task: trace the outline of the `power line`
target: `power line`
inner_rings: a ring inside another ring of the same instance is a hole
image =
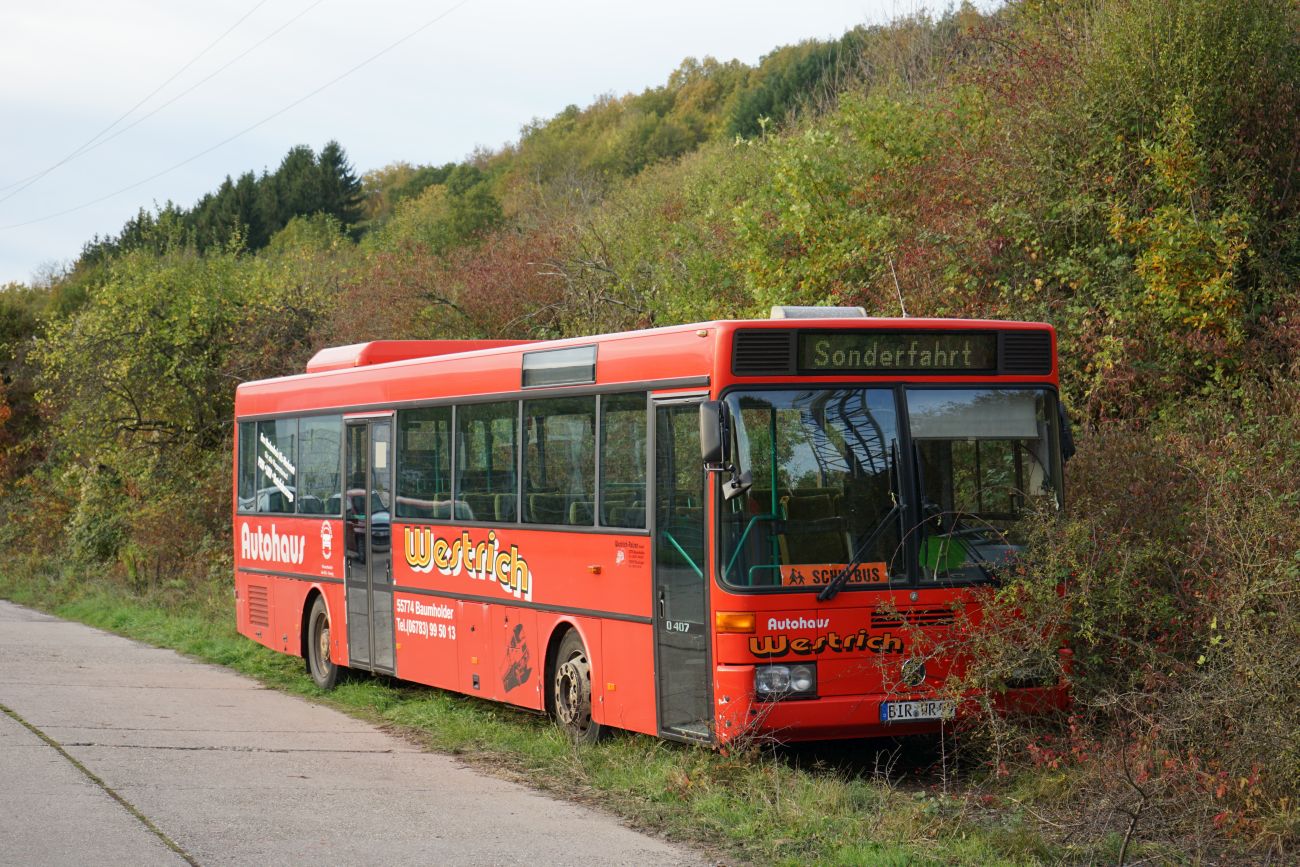
[[[55,166],[68,162],[102,146],[124,134],[203,85],[266,43],[325,1],[317,0],[262,39],[203,78],[121,129],[97,142],[74,153]],[[30,183],[8,195],[0,197],[0,204],[27,187]]]
[[[97,141],[175,80],[209,52],[269,0],[260,0],[254,6],[207,46],[148,94],[112,122],[61,159],[43,170],[13,183],[0,187],[0,191],[18,187],[0,199],[3,202],[26,189],[53,171],[84,153],[121,134],[125,129],[102,141]]]
[[[0,227],[0,231],[7,231],[43,222],[83,210],[149,183],[199,159],[258,128],[310,99],[413,38],[467,4],[472,0],[460,1],[399,39],[322,85],[278,110],[212,146],[150,176],[108,194],[74,207],[21,222]]]

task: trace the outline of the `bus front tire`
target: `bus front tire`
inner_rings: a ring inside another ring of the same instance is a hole
[[[327,608],[322,597],[318,596],[313,601],[308,619],[306,657],[306,667],[314,683],[323,690],[331,689],[338,683],[340,667],[332,661],[330,652],[331,640],[330,620]]]
[[[576,744],[593,743],[605,736],[607,728],[592,719],[592,701],[591,668],[588,654],[581,638],[576,630],[569,630],[562,640],[557,653],[552,681],[552,706],[557,724]]]

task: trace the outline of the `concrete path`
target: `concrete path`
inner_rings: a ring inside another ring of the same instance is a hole
[[[707,863],[691,851],[630,831],[610,816],[544,796],[518,785],[482,775],[447,756],[430,754],[346,715],[263,687],[241,675],[0,601],[0,865],[310,864],[633,864],[680,865]]]

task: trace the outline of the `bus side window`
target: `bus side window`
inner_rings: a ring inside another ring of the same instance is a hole
[[[600,491],[600,524],[604,526],[644,529],[646,525],[647,432],[647,398],[645,392],[601,396]]]
[[[456,412],[456,438],[457,462],[456,497],[467,502],[475,520],[486,521],[513,521],[513,509],[500,501],[502,497],[512,501],[517,494],[515,472],[518,444],[517,429],[519,404],[514,401],[459,406]]]
[[[452,413],[450,406],[402,410],[397,413],[397,469],[396,513],[398,517],[422,519],[450,519],[456,511],[462,518],[466,509],[454,509],[450,501],[451,479],[451,435]]]
[[[558,524],[575,524],[575,518],[585,518],[584,525],[591,526],[590,512],[573,506],[594,501],[596,399],[592,397],[568,397],[524,402],[526,445],[524,456],[524,520],[533,523]]]
[[[302,514],[337,516],[339,503],[342,436],[342,418],[338,415],[303,418],[300,426],[297,513]]]
[[[260,513],[294,513],[297,496],[297,464],[298,418],[260,421],[256,427],[257,483],[255,510]]]
[[[239,422],[238,429],[237,487],[238,510],[242,512],[256,510],[256,479],[257,475],[255,445],[256,441],[255,422]]]

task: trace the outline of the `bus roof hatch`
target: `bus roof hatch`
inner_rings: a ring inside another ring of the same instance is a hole
[[[864,308],[859,306],[772,306],[770,313],[770,319],[821,319],[844,318],[867,318],[867,314]]]

